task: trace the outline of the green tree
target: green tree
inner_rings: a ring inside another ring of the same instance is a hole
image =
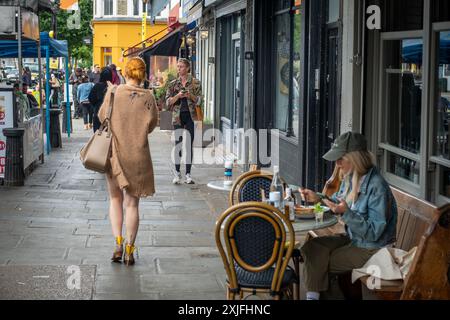
[[[73,17],[75,13],[74,11],[59,10],[56,17],[57,27],[56,38],[67,40],[68,42],[69,55],[82,65],[87,66],[91,65],[92,61],[92,45],[87,45],[83,42],[83,38],[88,37],[92,37],[92,31],[90,25],[90,23],[93,17],[92,6],[92,0],[79,0],[80,17],[78,25],[74,27],[70,22],[74,20]],[[52,23],[51,14],[46,12],[42,12],[39,17],[40,27],[40,31],[52,31]]]

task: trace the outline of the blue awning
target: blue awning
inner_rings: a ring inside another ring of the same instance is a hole
[[[67,40],[56,40],[49,37],[48,32],[40,32],[41,53],[42,57],[46,57],[46,47],[50,48],[49,49],[50,57],[68,57],[68,47]],[[0,40],[0,58],[13,58],[18,57],[18,40]],[[22,43],[22,58],[38,58],[38,51],[37,42],[32,40],[23,40]]]

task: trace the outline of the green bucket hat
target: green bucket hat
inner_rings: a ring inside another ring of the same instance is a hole
[[[367,143],[366,139],[362,134],[354,132],[346,132],[338,137],[333,143],[331,149],[322,157],[328,161],[335,161],[341,158],[346,154],[353,151],[367,151]]]

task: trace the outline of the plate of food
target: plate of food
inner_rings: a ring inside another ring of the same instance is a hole
[[[317,203],[319,204],[308,206],[303,206],[297,205],[294,207],[295,213],[296,218],[301,219],[314,219],[315,217],[315,212],[322,211],[322,212],[326,212],[330,210],[328,207],[320,205],[320,203]]]

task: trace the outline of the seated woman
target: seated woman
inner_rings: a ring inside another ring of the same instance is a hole
[[[333,144],[331,149],[322,157],[328,161],[336,161],[336,165],[340,170],[342,181],[339,191],[331,197],[332,201],[320,198],[315,192],[307,189],[299,189],[301,195],[308,201],[316,203],[322,201],[329,207],[334,214],[341,215],[346,227],[347,234],[315,238],[305,243],[301,249],[304,260],[303,277],[307,291],[307,300],[318,300],[322,291],[328,291],[328,274],[344,273],[363,266],[373,254],[383,247],[393,244],[396,239],[397,206],[389,186],[376,167],[374,157],[367,149],[367,143],[365,137],[359,133],[347,132],[338,137]]]

